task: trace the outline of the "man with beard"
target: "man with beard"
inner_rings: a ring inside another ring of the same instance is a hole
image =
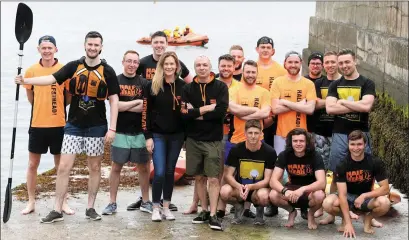
[[[225,178],[226,184],[223,185],[220,192],[220,201],[233,203],[236,207],[235,216],[232,222],[234,224],[240,224],[243,211],[244,201],[252,202],[257,206],[256,208],[261,209],[269,203],[269,182],[271,175],[277,156],[274,149],[267,144],[261,141],[262,135],[262,125],[260,121],[256,120],[249,120],[245,122],[244,130],[246,140],[233,147],[229,153],[226,164]],[[265,225],[262,212],[253,222],[257,225]]]
[[[284,66],[287,70],[288,73],[284,76],[277,78],[273,83],[271,88],[272,108],[273,113],[278,116],[277,127],[277,132],[274,138],[274,147],[278,155],[285,149],[286,140],[285,139],[287,135],[292,129],[297,128],[307,129],[306,118],[307,114],[311,115],[314,111],[316,98],[316,93],[314,83],[299,74],[301,66],[301,58],[300,54],[294,51],[290,51],[285,55]]]
[[[153,79],[155,72],[157,64],[161,55],[165,52],[168,45],[168,41],[166,35],[163,31],[158,31],[151,35],[151,46],[153,50],[153,54],[144,57],[140,60],[140,64],[137,70],[137,74],[140,75],[149,81]],[[192,80],[192,76],[189,71],[185,64],[180,60],[181,70],[180,77],[185,80],[186,83],[190,83]]]
[[[350,210],[364,213],[364,233],[374,234],[373,225],[373,218],[385,215],[390,210],[390,201],[386,196],[389,192],[389,183],[383,162],[379,159],[365,152],[365,146],[367,143],[367,138],[363,132],[359,130],[354,130],[348,136],[348,143],[349,153],[341,163],[336,167],[336,182],[339,193],[329,195],[324,201],[323,206],[326,212],[332,215],[341,215],[343,219],[342,224],[337,230],[343,233],[344,237],[355,237],[355,231],[351,223]],[[374,189],[375,180],[379,182],[379,188]]]
[[[229,91],[229,111],[234,115],[233,122],[233,133],[230,141],[226,141],[225,156],[228,156],[230,149],[238,143],[245,141],[245,134],[244,129],[245,121],[250,120],[259,120],[262,127],[263,125],[263,119],[269,117],[271,110],[270,103],[271,105],[270,93],[265,89],[256,85],[256,81],[258,72],[258,67],[256,61],[248,60],[243,65],[243,80],[239,86]],[[245,203],[245,209],[244,216],[255,218],[250,210],[250,203]],[[257,210],[258,214],[263,215],[263,207]],[[263,139],[263,135],[262,133],[261,139]]]
[[[230,49],[230,55],[232,55],[234,57],[235,61],[234,67],[233,78],[237,80],[237,81],[241,81],[242,75],[242,64],[244,60],[244,52],[243,48],[239,45],[233,45]]]
[[[222,149],[223,127],[223,122],[228,106],[228,100],[229,94],[226,84],[215,79],[215,74],[211,72],[211,64],[209,58],[205,56],[198,56],[194,62],[195,70],[197,75],[191,83],[185,85],[182,95],[182,116],[186,121],[186,173],[195,177],[195,185],[202,207],[202,211],[197,217],[192,220],[192,223],[199,224],[208,221],[211,229],[216,230],[222,230],[221,221],[216,215],[217,206],[220,190],[220,183],[218,177],[221,171],[220,161]],[[209,188],[210,212],[208,210],[208,202],[206,196],[206,177],[209,183]]]
[[[369,126],[369,112],[371,111],[375,97],[375,85],[373,81],[359,74],[356,68],[356,62],[355,53],[349,49],[342,49],[338,54],[337,60],[339,69],[343,75],[340,79],[332,82],[329,86],[325,107],[328,114],[334,115],[334,123],[332,133],[332,143],[331,145],[328,169],[334,173],[337,166],[343,158],[344,159],[348,152],[348,134],[355,130],[361,130],[364,134],[366,138],[365,153],[371,153]],[[335,219],[334,215],[328,217],[320,223],[325,224],[333,223]],[[335,180],[331,182],[330,192],[335,192],[336,188]],[[373,218],[372,224],[378,228],[383,226]]]
[[[288,211],[289,212],[288,221],[285,227],[293,227],[297,212],[295,208],[309,208],[308,215],[308,228],[312,230],[317,228],[317,224],[315,221],[314,214],[322,205],[325,195],[324,191],[326,184],[324,165],[321,156],[315,151],[310,134],[305,129],[295,128],[290,131],[286,137],[286,145],[285,150],[278,155],[270,182],[270,186],[272,189],[270,193],[270,199],[272,203]],[[285,169],[288,173],[289,177],[289,181],[283,186],[280,180],[283,177]]]
[[[69,112],[68,121],[64,128],[64,134],[61,153],[61,162],[57,172],[55,202],[54,209],[46,217],[41,219],[41,223],[51,223],[63,220],[62,208],[64,197],[67,192],[70,173],[77,154],[85,152],[87,155],[89,173],[88,190],[88,206],[85,213],[86,218],[93,220],[100,220],[101,216],[93,209],[101,178],[101,162],[104,152],[104,143],[111,144],[115,137],[117,117],[118,115],[118,95],[120,90],[116,74],[112,67],[106,63],[106,61],[100,58],[103,39],[100,33],[92,31],[86,35],[84,44],[86,56],[74,61],[68,63],[58,71],[51,75],[24,79],[21,75],[15,78],[16,84],[46,85],[50,85],[56,82],[60,85],[69,80],[69,84],[68,90],[72,96]],[[110,124],[109,131],[107,125],[105,101],[108,97],[110,105]]]
[[[119,95],[117,127],[117,133],[114,141],[111,146],[111,152],[112,168],[109,176],[110,192],[110,201],[106,208],[102,212],[103,215],[110,215],[117,212],[117,193],[120,180],[120,175],[123,165],[128,162],[135,163],[138,169],[138,178],[142,194],[143,201],[139,209],[144,212],[152,213],[153,207],[152,203],[149,199],[149,177],[150,155],[146,147],[146,140],[143,133],[142,126],[142,117],[143,95],[147,89],[148,81],[136,73],[139,63],[139,54],[135,51],[129,50],[124,54],[122,63],[123,67],[123,73],[117,76],[121,91]],[[132,210],[134,203],[127,207]]]

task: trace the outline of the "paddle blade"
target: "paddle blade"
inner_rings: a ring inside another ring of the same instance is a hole
[[[33,14],[31,10],[27,5],[23,3],[19,3],[16,15],[15,32],[16,38],[18,42],[22,45],[23,44],[28,40],[30,36],[32,31],[33,21]]]
[[[5,198],[3,214],[3,222],[6,223],[10,218],[11,211],[12,205],[12,197],[11,182],[12,182],[10,177],[8,180],[8,184],[6,189]]]

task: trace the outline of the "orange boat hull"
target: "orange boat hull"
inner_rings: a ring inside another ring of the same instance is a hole
[[[171,46],[203,46],[209,42],[209,38],[205,35],[203,35],[189,34],[178,39],[174,39],[171,37],[168,38],[168,45]],[[140,44],[149,45],[151,44],[151,38],[149,37],[143,37],[139,39],[136,42]]]

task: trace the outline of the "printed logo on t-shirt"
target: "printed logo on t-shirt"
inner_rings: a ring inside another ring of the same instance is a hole
[[[254,97],[254,107],[255,107],[259,108],[260,106],[260,98],[256,97],[255,99]]]
[[[256,84],[259,85],[261,85],[263,81],[263,80],[262,76],[258,76],[256,80]]]
[[[270,89],[275,78],[273,77],[269,77],[269,89]]]
[[[241,98],[240,101],[240,105],[244,106],[248,106],[249,105],[249,101],[248,98]]]
[[[359,86],[340,86],[337,88],[337,92],[339,96],[339,99],[343,99],[349,101],[359,101],[361,97],[361,87]],[[351,112],[353,113],[342,114],[344,115],[338,115],[338,117],[346,119],[350,121],[360,121],[360,114],[356,112]]]
[[[120,91],[121,89],[120,96],[124,96],[134,98],[138,98],[142,96],[142,90],[139,86],[131,85],[120,85]]]
[[[323,108],[319,117],[319,121],[324,122],[330,121],[330,122],[334,121],[334,116],[332,115],[327,114],[325,108],[324,109]],[[328,87],[321,87],[320,89],[321,95],[321,99],[325,100],[328,94]]]
[[[372,181],[372,175],[370,171],[366,170],[356,170],[354,171],[350,171],[346,172],[346,178],[347,182],[355,183],[357,182]]]
[[[292,90],[284,90],[284,98],[288,98],[291,99],[291,96]]]
[[[146,71],[146,77],[144,77],[148,80],[152,80],[155,74],[156,68],[147,68]]]
[[[240,169],[239,176],[242,182],[240,183],[245,184],[250,184],[255,183],[261,181],[264,177],[264,166],[265,162],[260,160],[244,159],[240,159]]]
[[[289,164],[287,168],[288,168],[288,172],[293,175],[301,176],[305,176],[310,175],[313,173],[313,169],[312,169],[311,165],[297,164]]]

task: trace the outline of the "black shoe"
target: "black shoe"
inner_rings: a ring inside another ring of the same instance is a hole
[[[139,210],[142,203],[142,197],[139,197],[136,202],[132,203],[131,204],[127,206],[127,211],[130,211]]]
[[[225,211],[223,210],[217,210],[216,215],[217,217],[221,219],[224,218],[225,214]]]
[[[40,222],[43,223],[53,223],[58,221],[62,221],[64,220],[63,218],[63,214],[61,213],[56,212],[58,211],[52,210],[45,218],[41,218]]]
[[[250,209],[245,209],[243,215],[244,217],[251,218],[256,218],[255,212],[254,214]]]
[[[301,213],[301,217],[306,220],[308,220],[308,209],[304,208],[302,208],[300,209]]]
[[[220,219],[215,215],[209,218],[209,226],[212,230],[223,231],[222,226],[222,220]]]
[[[210,216],[210,212],[206,211],[201,211],[197,217],[192,220],[192,223],[196,224],[200,224],[204,223],[209,220]]]
[[[230,208],[230,213],[234,214],[235,212],[235,207],[233,205],[231,209]]]
[[[96,221],[97,220],[101,220],[101,216],[98,214],[96,212],[94,208],[88,208],[90,209],[86,209],[86,218],[89,219]]]
[[[171,203],[169,205],[169,210],[172,211],[178,211],[178,210],[177,206]],[[163,199],[161,199],[160,202],[160,206],[163,207]]]
[[[278,213],[278,207],[276,206],[270,205],[265,208],[264,216],[268,217],[272,217],[277,215]]]

